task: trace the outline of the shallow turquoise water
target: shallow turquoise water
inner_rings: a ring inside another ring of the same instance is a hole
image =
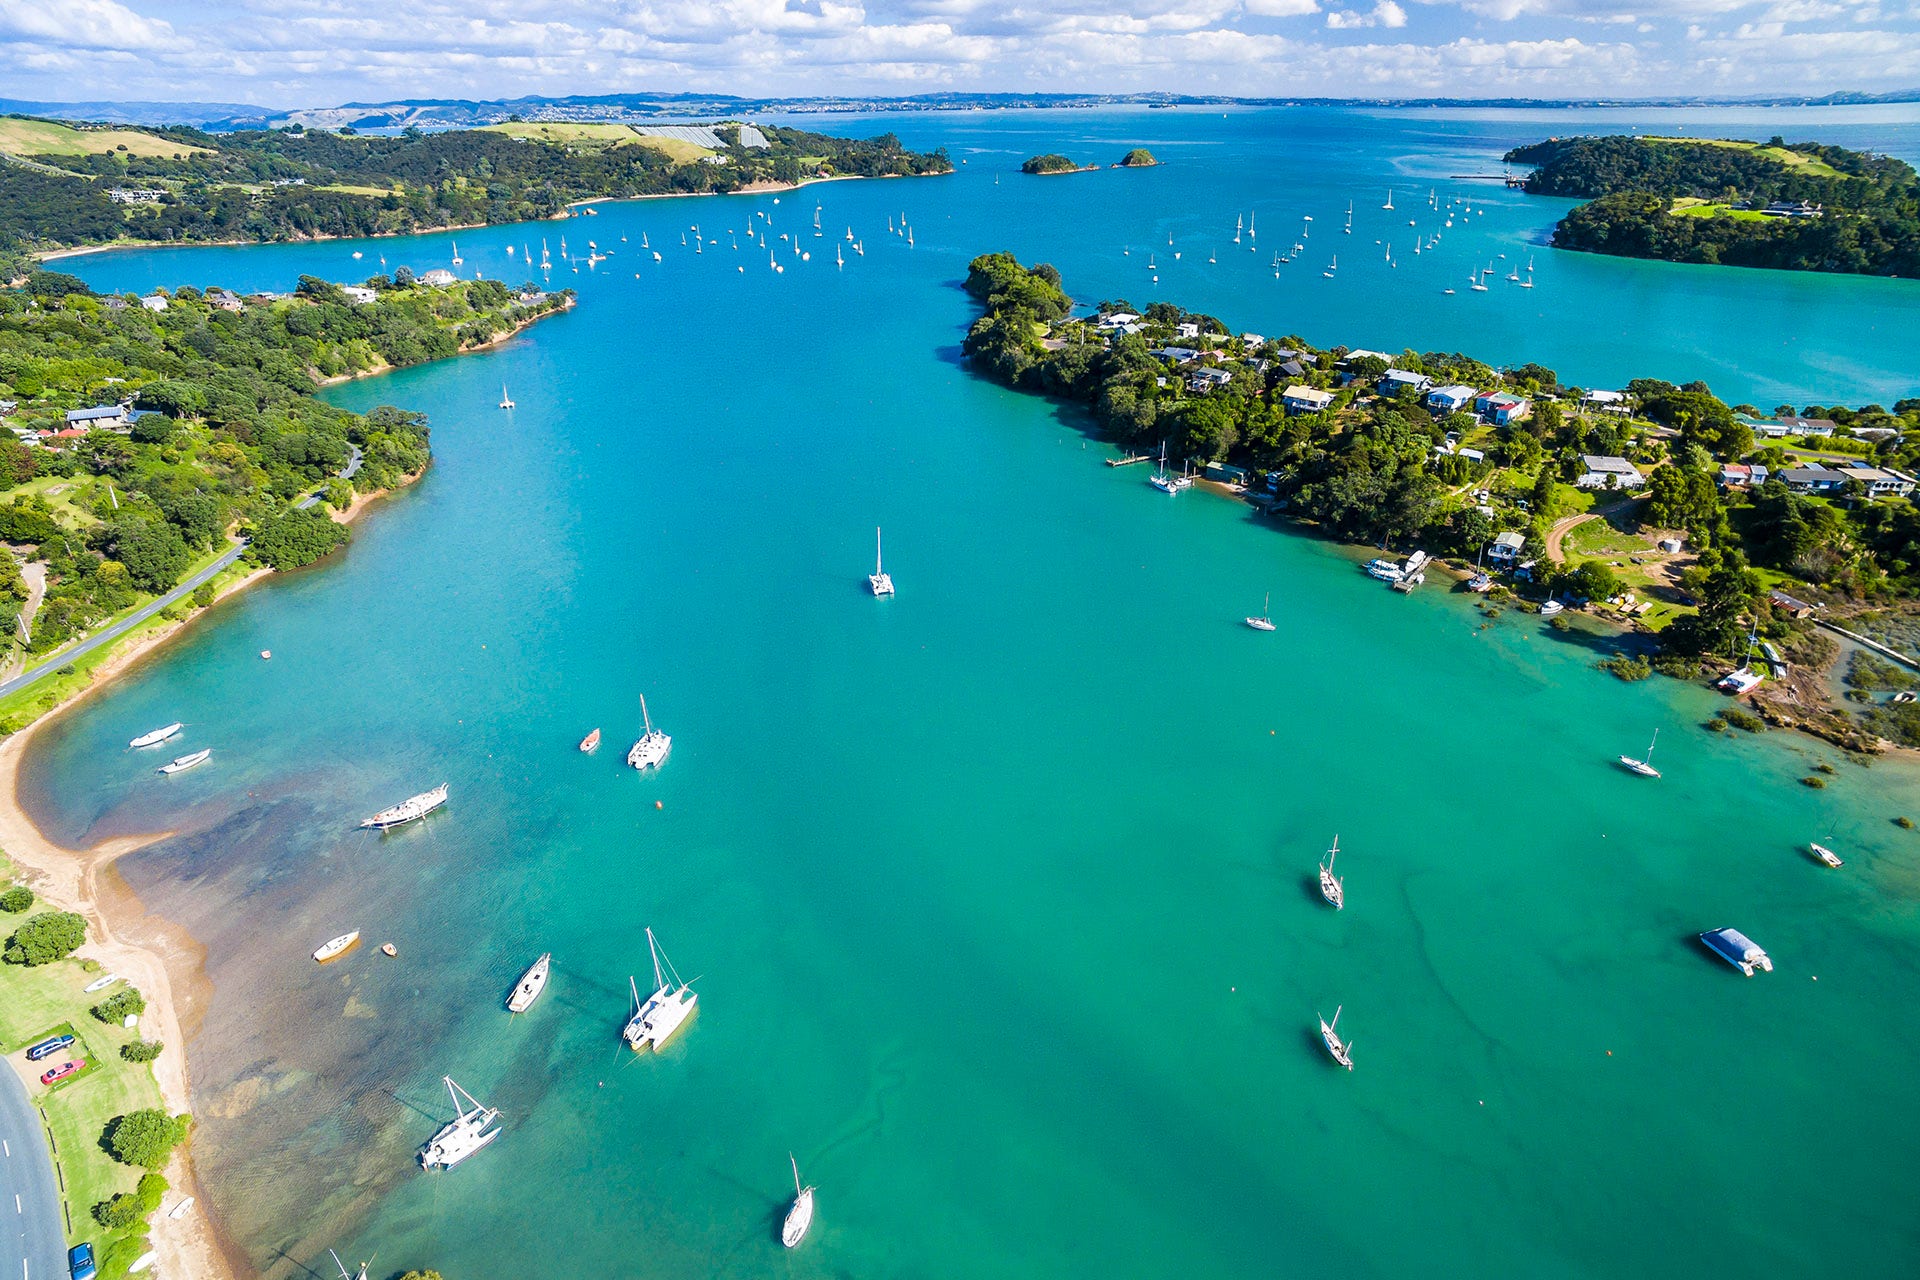
[[[1593,669],[1594,649],[1513,615],[1491,625],[1438,589],[1401,599],[1352,571],[1353,553],[1273,530],[1209,495],[1159,496],[1041,403],[975,382],[956,364],[965,259],[994,246],[1058,262],[1078,296],[1148,298],[1134,256],[1201,233],[1256,200],[1262,227],[1311,206],[1332,232],[1352,186],[1358,239],[1377,177],[1464,171],[1540,127],[1532,121],[1257,112],[1226,121],[1164,112],[890,119],[912,146],[947,142],[966,171],[935,183],[839,183],[784,198],[631,203],[567,223],[461,234],[467,264],[510,278],[504,245],[595,238],[617,256],[578,278],[583,305],[491,353],[336,389],[340,404],[401,403],[432,414],[437,464],[422,485],[370,512],[344,557],[251,591],[40,738],[26,776],[33,810],[63,840],[165,828],[183,832],[124,865],[144,900],[206,942],[215,1008],[192,1048],[201,1124],[195,1147],[226,1226],[260,1267],[295,1275],[326,1247],[475,1280],[558,1270],[622,1276],[1456,1274],[1910,1274],[1920,1249],[1909,1205],[1920,1110],[1905,1083],[1920,1037],[1899,1004],[1915,983],[1920,846],[1889,819],[1920,804],[1910,771],[1845,766],[1825,793],[1793,783],[1829,751],[1799,739],[1701,733],[1713,696],[1658,680],[1628,687]],[[1242,326],[1394,349],[1406,342],[1546,361],[1573,378],[1703,372],[1724,394],[1823,400],[1859,376],[1887,398],[1910,393],[1917,286],[1586,260],[1536,249],[1538,319],[1505,296],[1470,321],[1408,270],[1342,265],[1340,294],[1188,250],[1159,290]],[[74,268],[113,288],[174,279],[256,286],[443,261],[444,237],[345,245],[104,255]],[[661,1059],[632,1059],[616,1041],[649,923],[702,993],[700,1016]],[[507,1113],[503,1140],[449,1176],[419,1175],[410,1153],[435,1127],[443,1071]],[[1040,182],[990,170],[1083,136],[1095,156],[1138,138],[1178,164]],[[679,249],[681,227],[741,228],[759,210],[815,255],[775,276],[762,255]],[[175,717],[214,763],[164,783],[120,744]],[[1552,218],[1543,203],[1491,190],[1475,254],[1519,249]],[[789,1149],[821,1192],[815,1234],[791,1255],[776,1240]],[[352,830],[369,811],[447,779],[449,810],[385,839]],[[1749,982],[1699,949],[1694,933],[1727,923],[1753,934],[1779,969]],[[642,690],[676,749],[657,777],[620,768]],[[555,952],[555,983],[532,1014],[509,1022],[499,999],[538,951]],[[311,948],[353,926],[401,948],[315,969]],[[1357,1051],[1351,1076],[1326,1062],[1312,1024],[1339,1003]],[[837,271],[808,227],[816,199],[828,229],[854,225],[868,252]],[[1350,907],[1319,905],[1312,867],[1337,829]],[[1608,766],[1660,725],[1663,781],[1648,785]],[[864,595],[873,525],[884,524],[897,599]],[[1910,155],[1915,128],[1880,120],[1852,126]],[[1829,836],[1849,865],[1827,873],[1795,848]],[[1239,625],[1272,589],[1277,634]],[[1684,333],[1645,322],[1650,307],[1687,312]],[[590,759],[572,745],[597,724],[608,743]],[[917,247],[883,233],[906,210]],[[666,261],[635,260],[643,229]]]

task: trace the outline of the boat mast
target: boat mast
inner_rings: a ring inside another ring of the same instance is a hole
[[[879,577],[883,573],[882,562],[882,544],[881,537],[882,531],[880,527],[876,527],[876,565],[875,576]]]
[[[796,1196],[803,1194],[800,1178],[797,1169],[797,1161],[791,1152],[790,1155],[790,1162],[793,1166],[794,1178],[796,1190]]]
[[[643,714],[643,727],[644,735],[650,737],[652,734],[650,719],[643,694],[640,694],[640,702]]]
[[[655,974],[656,986],[656,991],[665,987],[664,977],[662,973],[660,955],[654,936],[649,926],[646,931],[652,957]]]
[[[1654,749],[1655,744],[1657,744],[1657,735],[1658,731],[1656,727],[1653,733],[1645,763],[1650,764]]]

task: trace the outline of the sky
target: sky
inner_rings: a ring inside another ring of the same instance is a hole
[[[0,96],[52,100],[222,101],[286,108],[425,97],[480,98],[684,90],[752,96],[945,92],[1174,92],[1252,96],[1628,96],[1896,90],[1920,87],[1920,0],[1220,0],[253,0],[0,0]]]

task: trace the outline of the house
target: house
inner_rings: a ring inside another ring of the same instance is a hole
[[[1748,426],[1757,437],[1775,439],[1792,436],[1813,437],[1828,437],[1834,434],[1837,424],[1831,420],[1790,416],[1775,418],[1757,418],[1744,415],[1736,415],[1736,419]]]
[[[1770,470],[1767,466],[1760,464],[1754,464],[1750,466],[1751,478],[1750,484],[1756,487],[1766,482],[1771,474]]]
[[[1769,592],[1769,600],[1776,611],[1784,612],[1795,619],[1805,619],[1812,616],[1816,607],[1797,599],[1778,589]]]
[[[1581,404],[1585,407],[1601,412],[1625,414],[1629,412],[1626,394],[1620,391],[1608,390],[1592,390],[1584,394],[1581,399]]]
[[[1279,370],[1292,378],[1296,379],[1304,376],[1306,371],[1303,365],[1296,359],[1289,358],[1278,366]]]
[[[1454,452],[1459,457],[1476,463],[1485,461],[1485,453],[1481,450],[1469,448],[1457,448]]]
[[[59,431],[43,434],[41,438],[43,442],[68,441],[81,438],[88,434],[87,429],[83,427],[70,427]]]
[[[1432,386],[1432,379],[1424,375],[1409,371],[1390,368],[1379,379],[1378,386],[1381,392],[1388,394],[1396,394],[1408,389],[1417,394],[1422,393]]]
[[[1518,531],[1504,531],[1497,535],[1486,548],[1487,560],[1497,567],[1511,567],[1520,555],[1525,541],[1525,535]]]
[[[125,298],[117,296],[108,296],[101,299],[102,307],[111,312],[125,311],[129,305]]]
[[[1197,360],[1202,352],[1191,348],[1170,346],[1156,350],[1150,353],[1158,357],[1172,361],[1176,365],[1183,365]]]
[[[129,426],[131,421],[125,408],[119,404],[67,411],[65,415],[66,426],[83,430],[123,428]]]
[[[1731,463],[1722,465],[1718,474],[1718,481],[1722,487],[1744,486],[1752,483],[1752,467],[1744,464]]]
[[[1134,313],[1121,311],[1100,315],[1095,322],[1097,328],[1106,329],[1127,328],[1127,332],[1136,332],[1143,317]]]
[[[1795,494],[1824,494],[1838,491],[1850,476],[1845,472],[1821,466],[1812,466],[1784,470],[1779,477]]]
[[[115,188],[108,191],[109,200],[117,204],[158,204],[167,193],[162,189],[139,189]]]
[[[417,277],[418,282],[423,285],[436,288],[447,287],[457,282],[457,278],[451,271],[444,268],[434,268],[422,274]]]
[[[1220,462],[1209,462],[1205,468],[1205,475],[1207,479],[1227,484],[1244,486],[1249,478],[1245,469]]]
[[[139,300],[141,306],[145,309],[156,313],[167,311],[170,302],[166,296],[159,294],[152,295],[142,296]]]
[[[1392,357],[1386,353],[1365,349],[1355,349],[1350,351],[1339,363],[1344,366],[1366,359],[1377,359],[1391,366]]]
[[[1248,351],[1255,350],[1265,345],[1267,340],[1264,336],[1253,332],[1248,332],[1241,335],[1240,340]]]
[[[1197,323],[1183,322],[1175,326],[1175,337],[1182,340],[1198,340],[1200,336],[1200,328]]]
[[[14,400],[0,400],[0,417],[5,417],[10,416],[17,410],[18,402]]]
[[[1473,401],[1475,394],[1474,388],[1460,384],[1452,384],[1428,391],[1424,402],[1430,410],[1440,414],[1446,414],[1462,410]]]
[[[226,289],[211,289],[205,295],[208,302],[214,307],[223,311],[238,312],[243,309],[244,304],[238,296]]]
[[[350,302],[356,305],[371,304],[377,300],[378,294],[374,289],[364,286],[342,285],[339,290]]]
[[[1290,385],[1282,395],[1282,406],[1288,413],[1310,413],[1323,411],[1330,407],[1336,397],[1332,393],[1300,385]]]
[[[1231,381],[1231,373],[1221,368],[1197,369],[1189,380],[1189,388],[1197,393],[1204,393],[1226,387]]]
[[[1859,480],[1866,485],[1869,495],[1876,497],[1889,496],[1907,496],[1913,493],[1916,483],[1913,477],[1891,469],[1877,468],[1862,462],[1846,463],[1842,469],[1849,478]]]
[[[1476,397],[1474,401],[1475,411],[1490,423],[1502,425],[1523,420],[1531,413],[1531,402],[1524,397],[1501,392],[1487,392]]]
[[[1622,457],[1612,456],[1582,455],[1583,474],[1575,481],[1577,487],[1588,489],[1617,488],[1636,488],[1644,485],[1644,478],[1632,464]]]

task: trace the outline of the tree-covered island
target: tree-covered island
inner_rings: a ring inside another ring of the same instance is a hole
[[[356,415],[313,397],[323,382],[445,357],[486,344],[572,304],[573,294],[478,280],[437,285],[384,277],[347,287],[304,276],[293,294],[239,296],[224,289],[183,287],[141,298],[97,295],[72,275],[37,270],[19,290],[0,292],[0,489],[0,537],[12,553],[0,562],[0,622],[13,638],[5,660],[9,675],[151,601],[227,553],[235,537],[251,540],[246,554],[228,574],[308,565],[347,541],[347,528],[326,514],[348,510],[356,496],[399,487],[421,474],[430,457],[425,416],[389,406]],[[0,702],[0,729],[12,730],[72,692],[72,680],[49,678]],[[211,581],[161,615],[176,618],[212,601],[217,586]]]
[[[1902,276],[1920,275],[1920,174],[1900,160],[1813,142],[1798,143],[1610,136],[1553,139],[1508,151],[1507,161],[1538,166],[1523,182],[1526,192],[1589,200],[1571,210],[1556,228],[1553,244],[1561,248],[1679,262]]]
[[[1830,707],[1816,672],[1835,657],[1835,643],[1814,627],[1815,614],[1912,653],[1920,648],[1920,515],[1911,499],[1920,452],[1920,397],[1884,407],[1726,405],[1703,384],[1637,378],[1622,388],[1577,388],[1536,363],[1502,369],[1460,352],[1375,352],[1234,331],[1217,318],[1159,301],[1142,309],[1111,299],[1078,317],[1055,269],[992,253],[973,260],[965,287],[984,307],[963,343],[975,371],[1006,385],[1078,405],[1092,430],[1133,454],[1159,454],[1240,487],[1264,510],[1350,543],[1412,545],[1492,570],[1503,584],[1488,595],[1487,612],[1555,597],[1632,628],[1610,668],[1626,679],[1661,671],[1686,677],[1717,676],[1746,658],[1750,626],[1782,653],[1784,671],[1750,697],[1766,719],[1805,727],[1853,747],[1871,749],[1879,737],[1920,747],[1920,706],[1884,696],[1920,684],[1920,675],[1876,659],[1852,662],[1854,717]]]
[[[1079,165],[1066,156],[1055,153],[1048,153],[1031,157],[1022,164],[1021,171],[1026,174],[1046,176],[1070,173],[1084,172],[1097,169],[1098,165]]]
[[[1146,147],[1130,149],[1114,167],[1131,168],[1154,167],[1160,163]]]
[[[796,129],[729,122],[697,130],[657,130],[620,124],[508,123],[480,128],[381,137],[292,128],[213,134],[186,127],[152,129],[82,125],[8,115],[0,118],[0,154],[20,162],[0,162],[0,277],[17,277],[34,255],[65,248],[114,243],[253,242],[378,235],[556,217],[571,203],[597,197],[724,193],[827,176],[913,176],[951,172],[946,154],[909,152],[892,133],[860,141]],[[688,131],[716,145],[687,140]]]

